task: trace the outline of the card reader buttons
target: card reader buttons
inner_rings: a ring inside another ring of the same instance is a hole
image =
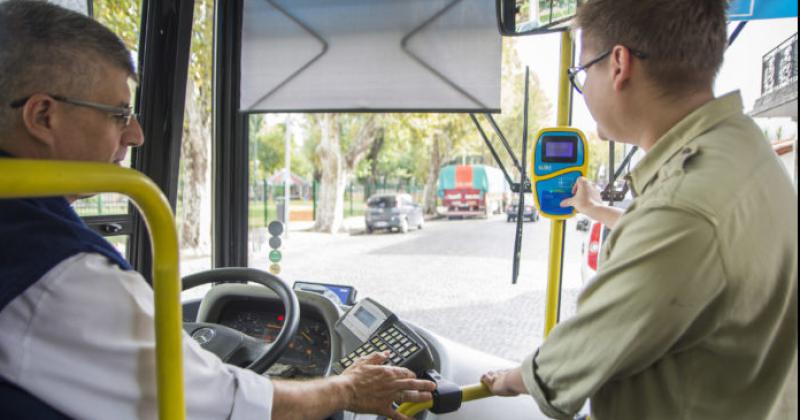
[[[389,358],[383,363],[389,365],[402,366],[420,350],[420,345],[404,333],[401,329],[392,326],[377,333],[364,343],[334,364],[333,369],[336,373],[340,373],[360,358],[374,352],[389,351]]]

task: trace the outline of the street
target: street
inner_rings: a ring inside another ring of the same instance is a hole
[[[535,349],[542,341],[550,222],[544,218],[535,223],[525,222],[520,275],[517,285],[511,285],[512,259],[515,224],[506,222],[504,215],[485,219],[427,221],[422,231],[412,230],[406,234],[382,232],[366,234],[361,223],[348,234],[334,235],[292,230],[280,249],[283,255],[280,276],[288,282],[305,281],[351,285],[357,288],[359,297],[369,296],[395,312],[401,317],[468,346],[502,357],[519,361]],[[574,312],[576,298],[581,286],[580,269],[580,248],[586,233],[577,232],[572,221],[567,224],[562,300],[562,320]],[[269,247],[251,246],[250,266],[266,270],[270,264],[267,255]],[[262,233],[251,239],[251,243],[265,243]]]

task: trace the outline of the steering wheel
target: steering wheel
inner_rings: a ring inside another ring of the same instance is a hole
[[[297,332],[300,318],[300,307],[296,294],[283,280],[267,272],[251,268],[218,268],[186,276],[182,280],[182,291],[210,283],[249,281],[263,285],[276,293],[282,302],[285,310],[285,321],[281,330],[272,344],[251,337],[237,330],[220,324],[200,322],[183,322],[183,329],[205,349],[219,356],[224,362],[247,368],[261,374],[268,370],[286,350]]]

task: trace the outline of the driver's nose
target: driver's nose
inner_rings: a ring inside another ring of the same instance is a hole
[[[142,128],[137,118],[132,118],[128,126],[123,134],[122,140],[124,145],[130,147],[137,147],[142,145],[145,141]]]

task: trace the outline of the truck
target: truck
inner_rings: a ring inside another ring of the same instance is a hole
[[[442,205],[445,209],[443,214],[450,219],[458,217],[487,217],[491,214],[502,213],[510,198],[510,188],[501,170],[497,168],[480,164],[473,164],[469,165],[448,165],[440,169],[437,192],[442,201]]]

